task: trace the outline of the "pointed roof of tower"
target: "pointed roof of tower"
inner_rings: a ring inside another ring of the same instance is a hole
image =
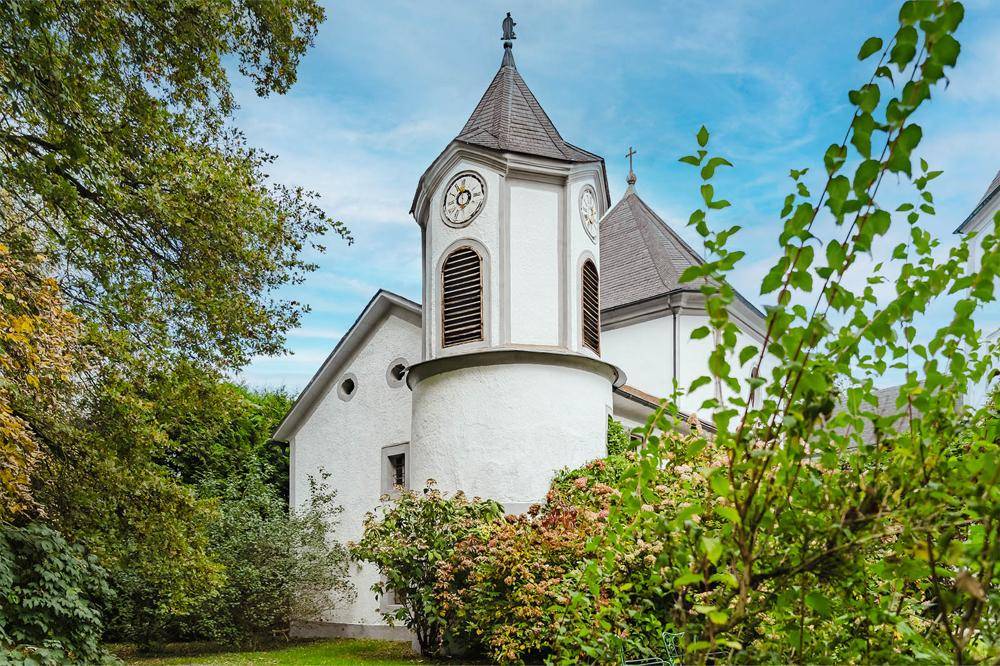
[[[525,82],[516,68],[510,47],[505,43],[504,56],[500,68],[470,117],[455,140],[495,150],[515,152],[574,162],[602,162],[601,157],[570,144],[563,139]]]
[[[564,140],[517,70],[512,52],[513,28],[515,24],[509,12],[503,23],[503,55],[500,68],[460,132],[421,176],[411,206],[410,213],[416,215],[416,208],[427,179],[440,159],[457,143],[504,153],[516,153],[580,164],[595,163],[600,165],[605,200],[611,201],[603,157],[578,147]]]

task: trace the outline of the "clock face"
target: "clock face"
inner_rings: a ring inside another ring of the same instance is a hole
[[[470,171],[461,173],[454,177],[445,191],[442,213],[443,220],[451,226],[460,227],[468,225],[483,209],[486,199],[486,189],[485,182],[479,174]]]
[[[581,192],[579,200],[579,211],[581,220],[584,228],[592,241],[596,241],[598,234],[599,215],[598,211],[596,194],[592,186],[586,185]]]

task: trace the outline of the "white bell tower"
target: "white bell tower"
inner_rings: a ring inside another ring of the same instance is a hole
[[[421,228],[423,243],[423,361],[409,368],[408,382],[413,391],[411,476],[416,486],[433,477],[441,488],[496,499],[514,510],[543,499],[553,472],[604,455],[612,386],[625,380],[618,369],[600,359],[599,220],[608,207],[609,197],[603,159],[564,141],[517,71],[512,54],[513,22],[509,14],[503,24],[503,57],[500,69],[462,130],[420,178],[411,211]]]

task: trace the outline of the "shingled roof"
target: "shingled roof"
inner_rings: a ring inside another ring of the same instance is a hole
[[[701,257],[684,241],[630,188],[626,194],[603,218],[600,225],[601,299],[602,309],[612,308],[662,295],[684,286],[678,281],[685,268],[703,263]]]
[[[572,145],[563,139],[516,69],[508,48],[499,70],[463,128],[454,140],[495,150],[515,152],[574,162],[601,162],[601,157]]]

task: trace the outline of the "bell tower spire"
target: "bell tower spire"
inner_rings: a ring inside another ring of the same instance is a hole
[[[460,489],[521,510],[544,497],[555,469],[581,464],[604,454],[612,385],[624,383],[623,373],[600,357],[600,262],[599,221],[609,202],[604,159],[564,140],[514,65],[512,50],[516,24],[509,12],[502,21],[503,60],[499,69],[463,128],[421,177],[411,210],[423,233],[423,361],[409,367],[406,380],[413,393],[410,447],[412,479],[438,479],[443,490]],[[535,423],[547,424],[540,433]]]

